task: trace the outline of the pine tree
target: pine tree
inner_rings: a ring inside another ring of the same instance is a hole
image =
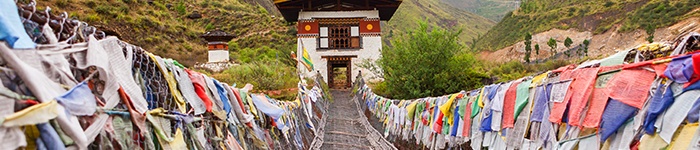
[[[586,57],[587,55],[588,57],[588,49],[590,42],[589,40],[585,40],[581,43],[583,43],[583,51]]]
[[[564,42],[565,47],[567,47],[567,51],[566,49],[565,54],[568,56],[566,57],[570,57],[570,50],[569,52],[570,47],[573,42],[571,38],[567,37]]]
[[[529,63],[530,62],[530,58],[532,49],[531,45],[532,41],[531,42],[532,36],[529,32],[527,34],[526,32],[525,40],[524,45],[525,43],[525,54],[524,58],[525,62]]]
[[[555,39],[551,38],[550,38],[548,42],[547,41],[547,45],[551,48],[552,53],[550,54],[553,56],[558,52],[556,51],[557,45],[557,41]]]

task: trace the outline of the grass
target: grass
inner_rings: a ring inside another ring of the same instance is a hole
[[[519,7],[515,1],[505,0],[471,0],[467,1],[461,0],[441,0],[444,2],[455,7],[465,10],[484,17],[497,22],[501,20],[505,15],[507,13]]]
[[[496,23],[488,19],[469,12],[449,5],[440,1],[442,0],[404,0],[390,21],[386,22],[386,26],[382,26],[383,43],[390,45],[390,42],[396,35],[403,34],[410,29],[418,26],[418,21],[423,21],[428,22],[432,25],[436,25],[446,29],[454,29],[455,31],[462,29],[463,33],[459,35],[460,43],[467,45],[471,44],[472,40],[483,34]]]
[[[584,0],[571,0],[567,1],[551,0],[529,0],[523,2],[519,8],[510,13],[506,14],[502,21],[497,24],[477,40],[473,49],[479,51],[495,51],[514,44],[519,41],[524,40],[525,33],[537,33],[549,30],[554,28],[565,29],[575,29],[579,31],[590,31],[595,34],[599,34],[610,30],[614,25],[621,24],[620,31],[626,32],[638,29],[646,29],[650,30],[670,25],[678,21],[683,18],[687,17],[686,13],[700,6],[700,1],[694,0]]]
[[[279,17],[273,18],[270,14],[279,14],[274,10],[267,10],[260,6],[236,0],[196,0],[192,1],[178,0],[171,1],[161,0],[155,0],[150,5],[147,1],[125,0],[112,0],[108,1],[92,0],[47,0],[45,1],[37,1],[40,11],[45,6],[51,7],[53,13],[70,12],[71,16],[107,31],[114,33],[121,39],[164,57],[174,58],[187,66],[192,66],[198,62],[206,62],[207,54],[206,41],[199,36],[210,30],[220,29],[235,35],[242,35],[253,32],[258,32],[270,29],[283,29],[294,28]],[[237,41],[240,48],[259,49],[266,45],[276,45],[272,49],[280,47],[295,47],[295,42],[287,42],[295,39],[294,34],[279,34],[275,35],[268,34],[264,35],[255,35]],[[195,11],[201,13],[204,18],[196,19],[190,19],[186,16]],[[272,3],[264,0],[251,0],[257,3]],[[285,54],[290,49],[284,49]]]
[[[296,86],[299,81],[299,79],[294,68],[285,67],[282,65],[275,64],[274,62],[254,62],[256,63],[251,63],[239,65],[228,69],[221,73],[215,73],[211,76],[224,82],[229,83],[235,83],[239,85],[242,85],[246,83],[250,83],[254,85],[256,90],[275,90],[284,89]]]
[[[518,79],[528,75],[535,75],[549,70],[553,70],[563,66],[570,65],[568,64],[574,63],[567,60],[548,60],[548,61],[541,63],[525,64],[519,61],[513,61],[507,62],[500,64],[488,64],[490,63],[483,64],[489,68],[488,72],[489,76],[493,77],[493,82],[505,82]]]
[[[230,53],[241,65],[220,73],[211,73],[201,70],[222,82],[243,84],[248,83],[254,84],[258,90],[272,90],[294,88],[299,79],[295,74],[295,66],[289,55],[290,51],[296,50],[295,32],[290,33],[286,32],[295,29],[294,25],[272,15],[280,16],[276,9],[269,10],[256,4],[258,3],[273,6],[271,1],[265,0],[250,0],[246,2],[235,0],[154,0],[152,4],[142,0],[46,0],[37,2],[38,9],[43,10],[45,6],[51,7],[54,14],[61,12],[69,12],[71,17],[77,18],[104,31],[109,31],[122,40],[141,47],[148,51],[160,56],[177,60],[190,68],[199,62],[207,62],[207,50],[206,41],[199,36],[210,30],[219,29],[236,36],[242,36],[250,33],[274,30],[266,34],[257,34],[231,42]],[[199,12],[203,17],[199,19],[190,19],[186,17],[195,11]],[[280,95],[282,99],[292,97],[296,93]],[[30,0],[19,0],[25,4]]]
[[[175,9],[178,13],[180,15],[184,15],[187,11],[187,9],[184,3],[185,2],[179,2],[175,8]]]
[[[655,29],[661,27],[668,26],[678,21],[688,12],[700,6],[700,1],[694,1],[690,0],[688,1],[679,1],[675,2],[667,1],[653,1],[648,3],[643,7],[637,10],[630,15],[623,23],[622,27],[619,31],[626,32],[631,31],[637,29]]]

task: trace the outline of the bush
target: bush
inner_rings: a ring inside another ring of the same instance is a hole
[[[209,0],[204,0],[206,1],[202,1],[200,4],[201,7],[205,8],[209,7]]]
[[[93,23],[101,21],[100,17],[101,19],[101,17],[96,14],[89,14],[83,19],[82,20],[86,21],[84,22]]]
[[[506,82],[520,78],[528,74],[528,72],[532,71],[524,64],[520,62],[516,61],[512,61],[497,65],[497,67],[493,67],[489,70],[489,74],[496,78],[496,82]]]
[[[690,11],[700,6],[699,2],[696,0],[684,0],[677,2],[673,5],[668,1],[656,1],[650,2],[645,5],[641,8],[632,13],[624,22],[621,31],[625,32],[640,28],[646,30],[648,34],[650,30],[654,30],[659,27],[664,27],[672,24],[677,22],[681,17]],[[648,37],[649,38],[646,40],[653,39]]]
[[[479,61],[469,52],[459,53],[463,47],[458,43],[457,39],[461,31],[449,31],[436,26],[429,26],[424,22],[420,22],[418,27],[397,38],[392,41],[394,47],[385,47],[382,51],[383,58],[378,62],[383,69],[386,88],[386,93],[393,98],[406,99],[431,96],[436,96],[458,92],[465,89],[470,89],[478,87],[482,85],[482,79],[487,78],[485,74],[481,73]]]
[[[248,83],[253,84],[257,90],[274,90],[287,89],[296,87],[299,80],[298,76],[296,74],[296,69],[293,67],[282,65],[274,62],[260,62],[244,64],[232,67],[224,71],[224,72],[212,75],[216,79],[226,83],[242,85]]]
[[[111,6],[104,5],[100,5],[94,8],[95,12],[96,12],[103,15],[107,15],[111,14],[112,9]]]
[[[207,25],[206,23],[205,30],[207,31],[211,30],[215,28],[212,23],[208,23]]]
[[[367,83],[370,88],[371,88],[373,93],[384,96],[389,96],[388,91],[387,85],[386,82],[379,82],[375,83]]]
[[[71,0],[60,0],[56,1],[56,6],[61,7],[59,8],[63,8],[67,7],[71,2],[72,4]]]
[[[122,12],[124,14],[128,14],[129,12],[129,7],[127,6],[121,6],[118,8],[119,12]]]
[[[185,4],[182,2],[181,2],[177,4],[175,8],[175,9],[178,13],[180,15],[184,15],[186,12],[187,11],[186,8]]]
[[[208,3],[214,7],[222,7],[222,6],[221,2],[214,0],[216,1],[210,1],[212,2]]]
[[[606,1],[608,2],[605,2],[604,6],[607,7],[609,7],[615,4],[615,3],[611,1]]]
[[[259,5],[258,6],[258,11],[260,14],[267,15],[268,13],[268,11],[263,7]]]
[[[560,67],[565,66],[570,64],[570,62],[566,60],[560,60],[549,60],[545,62],[536,64],[526,64],[516,61],[512,61],[501,64],[492,64],[493,67],[489,70],[488,74],[496,79],[495,82],[506,82],[518,79],[528,75],[534,75],[537,73],[542,73],[547,71],[556,69]]]
[[[276,59],[276,58],[281,52],[266,46],[262,46],[264,47],[256,48],[245,48],[238,51],[239,56],[239,61],[243,62],[244,63],[259,62],[272,61]]]
[[[576,12],[577,9],[574,7],[570,7],[569,9],[568,7],[568,12],[567,16],[574,16]]]
[[[87,7],[92,8],[93,8],[97,5],[95,1],[91,0],[87,1],[86,0],[85,4]],[[57,3],[62,1],[64,0],[60,0],[58,1],[57,2]]]

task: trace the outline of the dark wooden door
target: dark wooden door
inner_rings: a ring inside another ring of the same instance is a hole
[[[347,66],[346,73],[346,88],[350,88],[352,84],[352,70],[351,61],[349,60],[347,61],[346,62],[346,68]]]
[[[326,58],[327,60],[327,70],[328,84],[330,88],[348,88],[352,86],[352,63],[351,59],[357,57],[357,56],[352,55],[354,56],[322,56],[322,58]],[[335,77],[340,74],[337,74],[335,71],[336,68],[346,68],[345,73],[344,71],[345,77],[345,83],[338,85],[335,84],[336,81]]]

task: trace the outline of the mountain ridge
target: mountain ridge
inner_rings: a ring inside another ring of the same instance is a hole
[[[495,24],[495,22],[483,17],[449,5],[439,0],[404,0],[397,11],[391,19],[383,24],[382,32],[386,45],[391,46],[391,41],[397,34],[401,34],[411,27],[416,27],[419,21],[424,21],[436,26],[449,30],[463,30],[459,37],[462,44],[466,46],[472,44],[473,40],[485,32]]]
[[[505,14],[518,8],[520,4],[520,0],[440,0],[443,2],[450,5],[470,12],[484,17],[496,22],[500,21],[505,15]]]
[[[535,34],[547,31],[553,29],[561,29],[563,30],[572,29],[583,32],[586,31],[591,32],[595,35],[604,33],[611,29],[615,32],[630,32],[639,29],[646,30],[648,35],[653,34],[654,30],[668,26],[693,16],[700,16],[698,12],[691,13],[692,10],[700,7],[700,1],[690,0],[629,0],[617,1],[595,0],[573,0],[569,1],[549,0],[530,0],[522,2],[520,7],[512,12],[506,14],[502,21],[497,24],[477,40],[474,51],[495,51],[514,44],[524,39],[527,33]],[[648,39],[653,39],[652,36]]]

